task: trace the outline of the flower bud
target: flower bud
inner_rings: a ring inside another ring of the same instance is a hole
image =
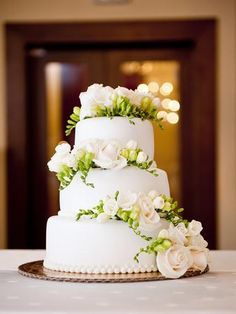
[[[170,240],[166,239],[165,239],[162,244],[162,247],[166,249],[166,250],[170,248],[172,244]]]
[[[165,211],[170,211],[171,209],[171,203],[167,201],[167,203],[166,201],[162,209]]]
[[[136,151],[137,150],[130,150],[129,153],[129,160],[132,161],[136,161],[138,155]]]
[[[143,97],[141,101],[141,108],[144,110],[148,110],[148,106],[149,107],[151,103],[151,99],[150,98],[146,96],[147,97]]]
[[[137,163],[142,163],[146,161],[148,157],[148,156],[142,151],[138,153],[137,160],[136,159]]]
[[[120,151],[120,155],[124,157],[126,159],[130,158],[129,157],[129,153],[128,149],[123,149]]]
[[[80,107],[76,106],[73,108],[73,113],[78,116],[80,115]]]
[[[162,209],[164,207],[165,203],[162,197],[158,196],[153,200],[153,204],[156,209]]]
[[[94,154],[91,152],[86,152],[85,157],[84,155],[84,159],[87,161],[91,161],[94,157]]]
[[[124,211],[124,212],[121,213],[120,216],[123,221],[127,222],[129,218],[129,217],[128,213]]]

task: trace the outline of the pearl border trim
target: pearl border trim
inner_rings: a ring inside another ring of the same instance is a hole
[[[128,265],[119,266],[117,265],[92,265],[88,266],[88,265],[73,266],[56,263],[51,262],[45,259],[43,263],[44,267],[52,270],[72,273],[103,274],[108,274],[117,273],[115,274],[123,273],[121,274],[130,273],[141,273],[157,271],[157,269],[156,265],[145,265],[139,264],[138,266]]]

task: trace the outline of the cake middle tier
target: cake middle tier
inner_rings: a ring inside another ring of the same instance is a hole
[[[169,195],[169,186],[166,172],[160,169],[157,169],[158,176],[154,176],[148,172],[132,166],[127,167],[118,171],[113,170],[91,169],[87,178],[87,182],[95,184],[93,188],[84,184],[80,177],[81,173],[79,171],[68,186],[60,192],[60,210],[58,214],[63,216],[74,217],[80,209],[89,209],[99,204],[99,201],[104,199],[109,195],[114,196],[116,192],[125,193],[129,191],[137,193],[147,193],[154,189],[161,194]]]
[[[132,119],[132,124],[127,117],[116,117],[112,118],[102,117],[98,117],[94,118],[89,118],[81,121],[77,123],[76,127],[75,136],[75,145],[79,145],[84,141],[96,138],[99,139],[108,140],[110,139],[119,141],[124,147],[129,140],[133,140],[137,142],[139,147],[153,160],[154,154],[154,137],[153,128],[151,122],[147,120],[142,121],[141,119],[137,118]]]

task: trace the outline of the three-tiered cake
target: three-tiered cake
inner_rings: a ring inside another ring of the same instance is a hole
[[[119,87],[115,89],[95,84],[88,88],[87,92],[81,93],[81,110],[76,106],[67,127],[67,135],[75,127],[75,144],[72,150],[67,142],[60,143],[56,148],[56,152],[48,164],[50,170],[56,172],[60,183],[60,210],[57,216],[50,217],[47,224],[46,255],[44,262],[44,267],[60,271],[82,273],[134,273],[158,271],[167,278],[177,278],[185,274],[187,270],[192,269],[204,271],[207,266],[207,243],[200,234],[202,228],[201,223],[194,220],[190,222],[182,218],[181,213],[183,209],[178,207],[176,202],[170,197],[168,180],[165,171],[157,168],[153,160],[154,154],[154,144],[153,129],[150,120],[161,122],[158,118],[158,99],[149,94],[145,94]]]

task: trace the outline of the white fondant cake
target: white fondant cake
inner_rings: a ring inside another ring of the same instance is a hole
[[[112,139],[116,139],[124,145],[131,139],[137,142],[139,146],[144,150],[151,159],[153,159],[154,153],[154,141],[153,128],[151,122],[147,121],[148,120],[143,121],[139,119],[135,118],[132,120],[134,124],[130,123],[127,118],[119,117],[115,117],[111,119],[106,117],[100,117],[98,118],[92,118],[83,120],[77,123],[76,127],[75,136],[75,145],[79,145],[83,141],[95,138],[107,140]]]
[[[200,222],[193,220],[189,222],[181,217],[182,208],[178,208],[177,202],[170,197],[168,180],[165,171],[157,168],[153,160],[154,152],[154,138],[152,125],[148,120],[160,123],[157,113],[159,100],[148,93],[145,94],[119,87],[115,89],[95,84],[88,88],[87,92],[81,93],[81,110],[76,106],[68,122],[66,134],[70,134],[71,130],[75,128],[75,144],[73,148],[67,143],[61,143],[55,148],[56,152],[48,163],[49,170],[55,172],[60,183],[60,209],[58,215],[49,218],[47,225],[46,252],[44,267],[55,270],[69,272],[94,273],[132,273],[158,271],[164,276],[170,278],[179,278],[190,268],[204,271],[207,265],[207,243],[200,234],[202,227]]]
[[[124,193],[130,190],[131,191],[147,193],[152,190],[155,190],[162,194],[169,196],[169,186],[167,176],[165,171],[159,169],[157,170],[158,176],[154,176],[147,172],[133,166],[122,169],[122,171],[112,170],[92,169],[88,176],[87,181],[94,183],[94,189],[86,185],[81,181],[79,172],[77,173],[69,185],[60,192],[60,208],[59,215],[74,217],[77,212],[81,209],[88,209],[96,206],[101,199],[105,199],[107,195],[113,196],[117,190],[118,192]]]
[[[94,220],[81,221],[77,222],[72,218],[53,216],[48,220],[47,229],[47,254],[44,263],[45,267],[57,270],[72,272],[93,273],[117,273],[148,272],[156,270],[155,255],[142,255],[140,258],[140,263],[135,262],[133,258],[139,249],[144,246],[146,241],[134,234],[133,232],[124,222],[112,220],[102,224]],[[163,227],[166,227],[167,222],[162,220],[155,231],[156,235]]]

